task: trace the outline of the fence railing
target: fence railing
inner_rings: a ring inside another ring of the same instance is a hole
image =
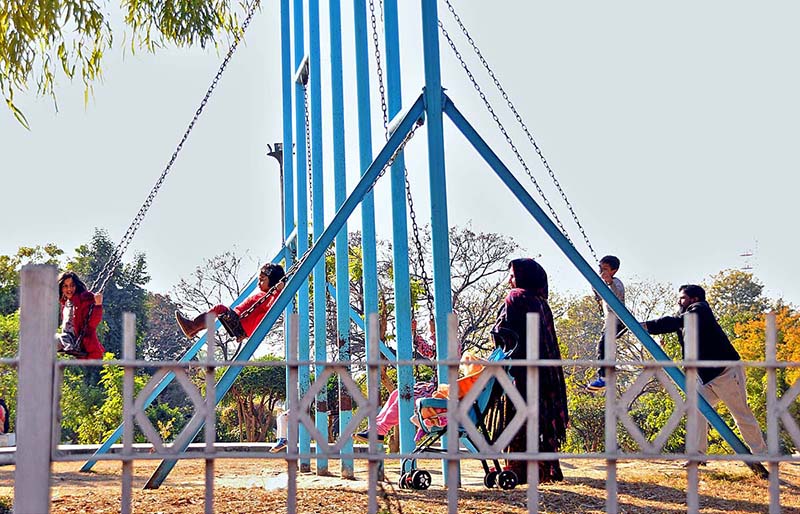
[[[780,512],[779,462],[800,462],[800,457],[780,453],[779,422],[799,448],[800,432],[789,408],[800,392],[800,380],[778,398],[776,374],[779,369],[800,366],[798,362],[777,361],[775,315],[767,315],[765,361],[697,361],[695,326],[687,326],[686,360],[672,362],[615,360],[615,333],[607,334],[606,360],[539,359],[538,320],[531,314],[528,321],[527,359],[488,362],[474,389],[459,401],[457,387],[451,387],[447,402],[447,428],[440,452],[387,453],[373,428],[380,405],[378,390],[369,390],[366,398],[351,375],[350,362],[299,361],[297,337],[289,341],[289,362],[257,361],[246,365],[287,367],[290,384],[296,384],[301,367],[321,366],[324,371],[301,398],[295,386],[288,391],[289,415],[289,440],[286,454],[260,454],[257,458],[286,460],[288,472],[287,513],[297,513],[297,463],[303,459],[365,459],[368,464],[369,513],[378,512],[378,484],[384,460],[419,459],[443,459],[449,512],[455,513],[459,503],[459,463],[465,459],[507,459],[528,461],[527,511],[539,512],[538,461],[557,459],[603,459],[606,463],[606,512],[617,513],[617,461],[621,460],[688,460],[686,504],[689,512],[699,512],[698,463],[702,460],[738,460],[748,463],[764,462],[768,464],[770,513]],[[85,455],[68,454],[60,449],[60,394],[65,367],[115,365],[123,367],[123,439],[121,451],[92,458],[122,462],[121,513],[131,513],[133,461],[147,459],[205,459],[205,512],[214,512],[214,464],[217,459],[253,459],[253,453],[245,451],[219,452],[215,447],[215,368],[222,366],[242,366],[242,362],[213,361],[213,351],[207,351],[207,360],[190,362],[135,360],[134,315],[124,315],[123,359],[106,361],[56,361],[53,337],[57,323],[56,273],[51,266],[25,266],[21,276],[21,299],[17,420],[17,440],[14,497],[16,514],[49,512],[51,463],[86,459]],[[762,367],[767,376],[767,453],[754,455],[700,455],[692,437],[688,438],[685,453],[661,454],[664,443],[685,415],[689,434],[697,430],[703,420],[697,408],[697,369],[705,366]],[[539,452],[539,369],[544,366],[600,366],[606,369],[605,418],[605,451],[592,453]],[[163,441],[147,417],[144,402],[161,377],[172,371],[194,406],[195,416],[171,444]],[[317,394],[335,374],[353,398],[357,409],[337,441],[329,445],[327,434],[320,433],[309,413]],[[675,402],[672,416],[655,440],[647,440],[630,417],[625,405],[653,378],[661,382]],[[470,419],[470,408],[485,383],[494,378],[522,416],[499,435],[490,438]],[[382,365],[415,365],[416,361],[387,361],[379,356],[377,341],[369,341],[366,372],[376,384]],[[344,442],[357,432],[366,418],[371,428],[367,452],[343,452]],[[641,376],[621,396],[617,395],[615,367],[630,366],[642,368]],[[505,368],[510,365],[527,367],[527,401],[509,379]],[[681,395],[663,371],[666,366],[683,366],[687,372],[687,394]],[[178,452],[184,437],[194,437],[201,425],[205,425],[203,451]],[[527,435],[527,452],[506,453],[504,448],[522,425]],[[134,397],[134,372],[143,367],[157,370],[147,386]],[[639,445],[638,452],[622,452],[617,444],[619,422]],[[298,450],[298,427],[303,424],[317,443],[314,451],[306,454]],[[448,368],[448,383],[456,384],[461,359],[454,357],[433,362]],[[136,453],[133,443],[136,425],[153,446],[152,453]],[[455,317],[451,315],[448,346],[449,355],[459,355]],[[205,394],[189,377],[189,368],[200,368],[204,374]],[[208,348],[214,348],[213,319],[209,319]],[[290,334],[298,334],[296,316],[292,316]],[[14,365],[18,361],[5,358],[0,365]],[[466,435],[467,453],[458,441]],[[371,315],[369,323],[378,323]]]

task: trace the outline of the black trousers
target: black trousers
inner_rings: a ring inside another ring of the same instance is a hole
[[[605,329],[599,339],[597,345],[597,359],[601,360],[605,359]],[[617,334],[617,337],[621,336],[627,329],[622,322],[618,319],[616,319],[615,333]],[[598,376],[603,377],[605,376],[605,368],[600,367],[598,372]]]

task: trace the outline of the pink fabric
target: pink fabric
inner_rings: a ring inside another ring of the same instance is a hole
[[[398,397],[399,396],[398,389],[394,389],[390,394],[386,402],[379,413],[377,414],[376,421],[377,434],[384,436],[388,433],[391,428],[399,424],[399,420]]]

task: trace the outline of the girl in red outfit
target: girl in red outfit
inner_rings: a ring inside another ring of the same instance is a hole
[[[62,312],[62,319],[61,332],[57,337],[59,351],[71,350],[67,352],[81,359],[102,359],[105,351],[97,336],[96,329],[102,319],[103,311],[103,297],[102,293],[95,294],[89,291],[75,272],[63,272],[58,279],[59,296]]]
[[[244,336],[249,337],[256,329],[277,298],[283,287],[281,281],[285,275],[283,268],[279,264],[267,263],[262,266],[259,274],[258,285],[260,290],[249,297],[239,305],[232,308],[220,304],[207,311],[212,312],[219,316],[233,311],[238,319],[244,332]],[[205,321],[206,312],[192,319],[185,317],[179,311],[175,311],[176,320],[183,333],[190,339],[206,328]],[[269,293],[270,289],[277,284],[273,291]],[[269,294],[269,297],[264,299]]]

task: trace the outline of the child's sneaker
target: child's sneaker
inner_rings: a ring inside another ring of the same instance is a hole
[[[279,438],[276,442],[273,447],[270,451],[272,453],[277,453],[285,449],[286,449],[288,441],[284,438]]]
[[[599,377],[587,385],[586,389],[591,392],[598,392],[604,390],[606,386],[606,384],[603,377]]]

